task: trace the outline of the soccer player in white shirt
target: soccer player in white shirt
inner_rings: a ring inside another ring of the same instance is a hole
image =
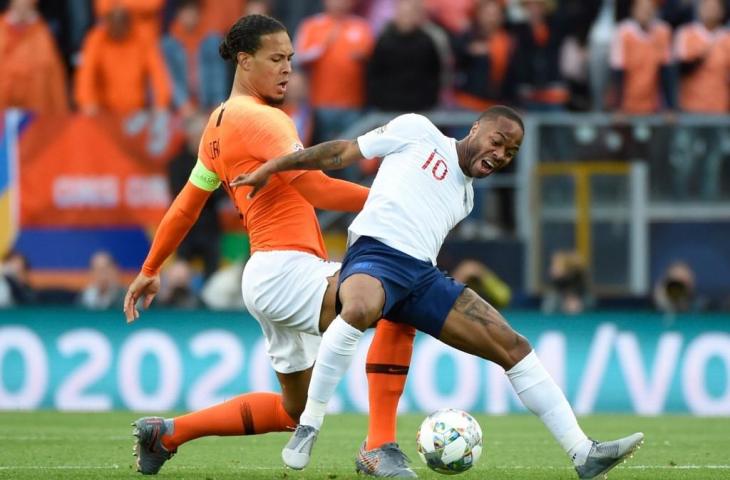
[[[265,184],[271,174],[285,170],[342,168],[364,158],[384,157],[364,208],[351,225],[348,249],[339,277],[339,314],[324,334],[309,386],[307,403],[299,425],[282,453],[285,464],[299,470],[307,465],[324,418],[326,405],[351,362],[362,333],[380,318],[407,323],[453,347],[494,362],[503,367],[522,403],[541,419],[571,459],[580,478],[593,478],[605,473],[631,454],[643,442],[643,433],[638,433],[610,442],[594,442],[583,433],[565,396],[545,369],[526,339],[514,331],[499,313],[470,289],[446,276],[435,267],[437,255],[448,232],[471,211],[473,204],[473,178],[483,178],[508,165],[518,152],[524,133],[523,121],[513,109],[498,105],[483,112],[466,137],[458,141],[445,136],[425,117],[413,114],[399,116],[386,125],[361,136],[355,141],[331,141],[267,162],[252,173],[239,176],[230,183],[232,187],[253,185],[252,195]]]

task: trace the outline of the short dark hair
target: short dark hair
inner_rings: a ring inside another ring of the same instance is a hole
[[[261,46],[261,36],[281,32],[287,32],[286,27],[279,21],[271,17],[264,15],[255,14],[242,17],[231,27],[219,48],[219,54],[225,60],[230,60],[236,64],[237,53],[242,52],[254,55]]]
[[[523,133],[525,132],[524,124],[520,115],[513,109],[504,105],[496,105],[489,108],[482,112],[478,119],[479,121],[488,120],[495,120],[501,117],[506,118],[515,122],[519,125]]]

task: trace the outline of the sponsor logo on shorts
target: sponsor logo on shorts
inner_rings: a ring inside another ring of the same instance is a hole
[[[354,269],[363,270],[369,270],[373,268],[373,266],[372,262],[360,262],[355,264],[351,267]]]

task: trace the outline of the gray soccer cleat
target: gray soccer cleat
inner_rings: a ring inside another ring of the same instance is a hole
[[[384,444],[381,447],[370,450],[365,450],[366,442],[363,442],[355,462],[356,468],[356,472],[376,477],[405,478],[418,478],[417,474],[407,465],[410,461],[403,451],[399,448],[398,444],[393,442]]]
[[[292,469],[299,470],[304,469],[309,463],[312,449],[317,438],[319,432],[315,427],[299,424],[296,428],[289,441],[282,451],[282,458],[285,465]]]
[[[133,434],[136,438],[133,455],[137,457],[136,465],[137,471],[145,475],[158,473],[163,464],[173,456],[177,450],[169,451],[162,445],[161,438],[168,431],[168,426],[163,418],[159,417],[142,417],[131,424],[134,426]]]
[[[586,462],[582,465],[574,467],[580,479],[584,479],[607,478],[607,473],[620,463],[628,458],[632,457],[634,452],[639,449],[644,440],[644,433],[635,433],[626,437],[617,440],[606,442],[594,442],[587,457]]]

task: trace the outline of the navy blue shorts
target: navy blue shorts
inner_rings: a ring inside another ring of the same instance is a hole
[[[419,260],[384,244],[370,237],[360,237],[347,251],[340,270],[337,301],[337,313],[342,309],[339,299],[339,287],[345,279],[354,274],[363,273],[380,280],[385,293],[385,303],[383,308],[382,317],[395,322],[406,323],[438,339],[448,313],[466,286],[433,267],[430,262]]]

